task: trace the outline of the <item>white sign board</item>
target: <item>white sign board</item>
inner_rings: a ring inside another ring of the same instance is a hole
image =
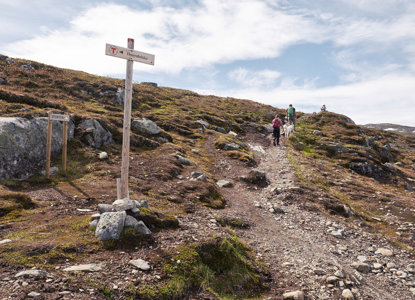
[[[70,120],[68,115],[58,114],[51,114],[50,116],[49,114],[49,119],[53,121],[62,121],[69,122],[69,120]]]
[[[154,55],[130,49],[110,44],[106,44],[106,49],[105,54],[111,56],[122,58],[139,62],[151,65],[154,65],[155,57]]]

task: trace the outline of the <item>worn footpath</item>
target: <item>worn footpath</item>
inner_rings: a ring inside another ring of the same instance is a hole
[[[309,201],[310,197],[324,197],[324,195],[311,195],[304,188],[297,185],[293,170],[288,160],[285,146],[274,147],[267,141],[258,141],[250,146],[260,161],[257,169],[264,171],[269,181],[269,185],[262,189],[236,181],[234,188],[221,190],[229,201],[227,208],[220,214],[244,219],[253,224],[249,230],[238,230],[238,234],[257,252],[257,258],[263,261],[270,269],[273,277],[269,299],[301,299],[302,295],[307,299],[414,299],[415,275],[414,258],[406,251],[391,245],[383,238],[366,232],[348,218],[335,218],[314,208]],[[237,172],[244,172],[234,167],[226,168],[227,162],[223,161],[220,168],[229,172],[228,176],[235,179]]]

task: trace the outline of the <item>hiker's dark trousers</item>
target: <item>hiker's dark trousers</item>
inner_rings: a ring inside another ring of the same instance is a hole
[[[276,139],[277,143],[278,144],[279,144],[280,136],[280,127],[276,127],[278,128],[274,128],[273,130],[273,134],[274,144]]]

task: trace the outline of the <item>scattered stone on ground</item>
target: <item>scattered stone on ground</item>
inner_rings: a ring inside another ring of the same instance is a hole
[[[304,293],[301,291],[295,291],[291,292],[288,292],[283,294],[283,299],[286,300],[304,300]]]
[[[378,248],[375,253],[376,254],[380,254],[384,256],[391,257],[389,256],[393,256],[393,251],[389,249],[383,248]]]
[[[100,152],[99,155],[99,159],[103,160],[108,159],[108,153],[106,152]]]
[[[98,264],[93,263],[89,264],[84,264],[67,267],[68,268],[63,269],[63,271],[68,272],[97,272],[102,270],[103,266],[103,264]]]
[[[30,298],[36,298],[41,296],[41,294],[37,292],[33,291],[31,292],[26,295]]]
[[[25,270],[20,272],[15,275],[16,278],[23,277],[37,277],[46,276],[47,274],[47,272],[42,270],[34,269],[30,269],[32,270]]]
[[[12,240],[10,239],[2,239],[4,240],[0,240],[0,245],[1,245],[12,242]]]
[[[227,180],[222,179],[220,180],[219,180],[215,183],[220,187],[232,187],[233,185],[233,183],[232,182]]]
[[[239,150],[240,148],[240,146],[238,144],[234,143],[228,143],[230,144],[226,144],[223,146],[223,150],[228,151],[232,151]]]
[[[186,158],[180,155],[177,155],[176,157],[181,164],[186,165],[191,165],[192,163]]]
[[[142,270],[146,271],[150,269],[150,266],[147,261],[141,259],[138,259],[134,260],[130,260],[130,262],[129,263],[133,265],[139,269]]]

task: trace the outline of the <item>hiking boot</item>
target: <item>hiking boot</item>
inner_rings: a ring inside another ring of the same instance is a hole
[[[275,147],[276,145],[275,140],[274,139],[273,144]]]

